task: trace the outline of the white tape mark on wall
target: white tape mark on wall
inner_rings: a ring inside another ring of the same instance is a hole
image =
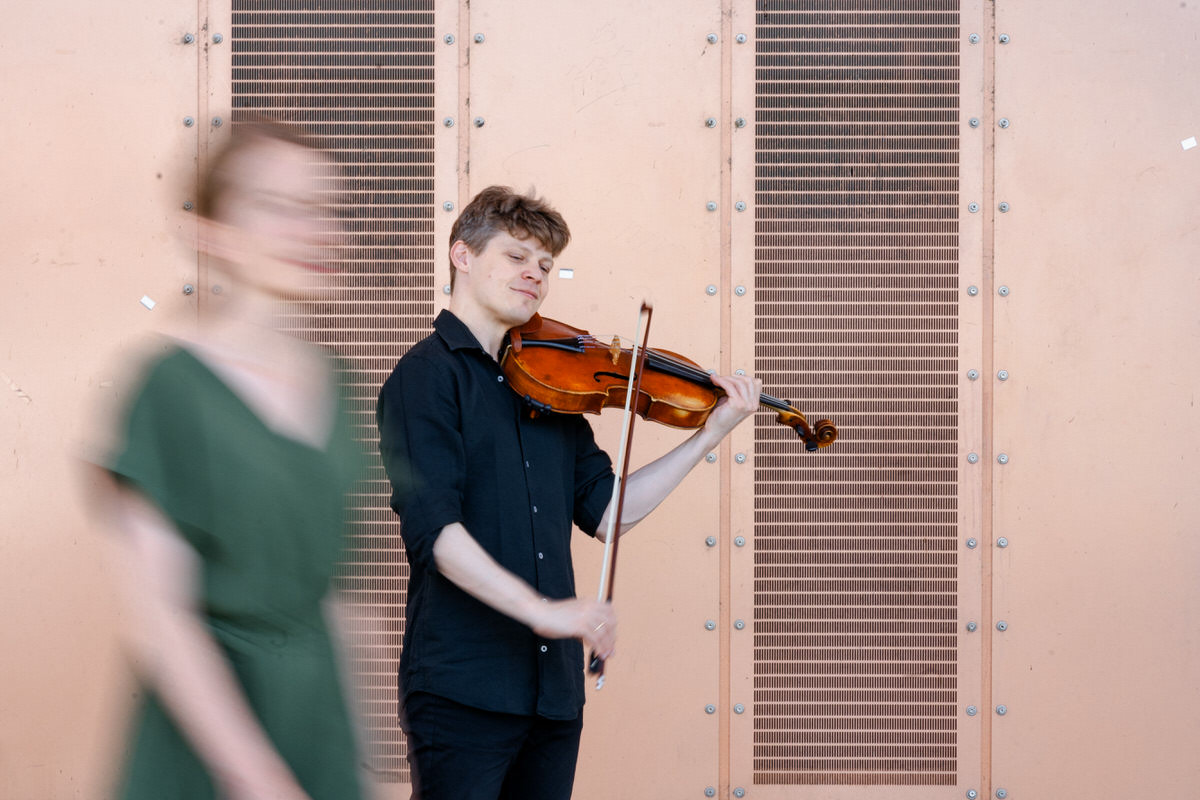
[[[1189,150],[1197,146],[1197,141],[1196,137],[1191,137],[1187,139],[1181,141],[1181,145],[1184,151]]]
[[[558,272],[559,278],[564,279],[573,279],[573,269],[569,268],[560,268]]]
[[[7,374],[0,372],[0,379],[20,398],[27,403],[32,403],[32,398],[23,391]]]
[[[140,302],[143,306],[149,310],[152,310],[156,305],[155,301],[150,298],[146,294],[141,298]]]

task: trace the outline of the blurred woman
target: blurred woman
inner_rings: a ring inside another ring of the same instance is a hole
[[[322,607],[342,545],[344,495],[359,475],[361,451],[353,441],[333,365],[324,352],[287,335],[275,326],[282,301],[321,297],[324,272],[320,257],[330,234],[320,200],[336,181],[331,161],[277,124],[241,124],[205,179],[199,196],[200,242],[222,287],[192,338],[170,342],[142,371],[141,383],[124,415],[122,444],[106,466],[118,480],[119,523],[127,535],[132,572],[128,577],[133,653],[146,690],[123,778],[122,797],[182,800],[219,797],[237,800],[343,800],[360,797],[353,732]]]

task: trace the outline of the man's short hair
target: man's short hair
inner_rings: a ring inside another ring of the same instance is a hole
[[[552,256],[557,256],[568,244],[571,235],[563,217],[546,202],[532,194],[519,194],[504,186],[490,186],[479,192],[463,210],[453,225],[450,235],[450,246],[461,239],[474,254],[482,253],[497,232],[504,231],[518,239],[534,238]],[[451,263],[451,290],[454,285],[457,270]]]

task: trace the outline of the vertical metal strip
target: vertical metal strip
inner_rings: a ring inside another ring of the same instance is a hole
[[[720,217],[720,374],[730,375],[732,367],[732,310],[733,292],[732,267],[732,133],[732,0],[721,0],[719,43],[721,56],[720,89],[721,103],[718,121],[720,128],[720,191],[718,200]],[[728,796],[730,784],[731,709],[734,703],[731,684],[731,633],[732,629],[731,588],[732,526],[730,497],[732,481],[732,442],[727,438],[722,442],[719,463],[719,536],[720,548],[719,571],[719,656],[718,785],[722,796]]]
[[[995,107],[996,3],[987,1],[984,5],[984,99],[981,124],[983,128],[982,257],[981,290],[984,296],[982,306],[982,428],[982,506],[980,546],[981,552],[981,635],[981,727],[980,746],[981,784],[984,796],[991,796],[993,699],[992,680],[993,636],[996,632],[993,621],[994,502],[995,454],[994,383],[996,371],[994,352],[995,336],[995,225],[996,203],[995,178],[996,111]]]

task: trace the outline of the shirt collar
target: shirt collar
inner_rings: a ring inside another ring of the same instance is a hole
[[[472,349],[483,351],[482,346],[467,326],[451,312],[444,308],[435,319],[433,324],[436,332],[451,350]]]

